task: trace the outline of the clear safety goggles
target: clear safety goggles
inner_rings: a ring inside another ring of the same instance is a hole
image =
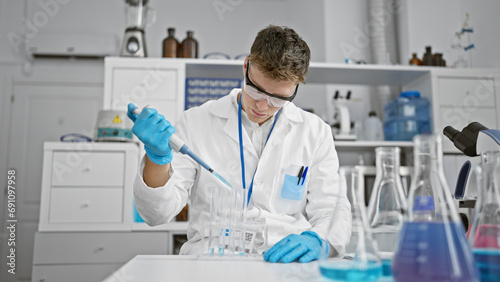
[[[248,94],[251,98],[257,101],[267,100],[268,105],[275,107],[283,107],[285,106],[294,99],[297,93],[299,84],[297,84],[294,92],[291,96],[285,97],[266,92],[254,84],[250,79],[248,74],[249,68],[249,63],[247,60],[247,66],[245,78],[243,88],[244,92]]]

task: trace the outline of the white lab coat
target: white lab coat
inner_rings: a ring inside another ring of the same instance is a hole
[[[289,234],[299,234],[304,231],[309,230],[316,232],[320,237],[328,239],[332,248],[331,255],[342,255],[350,238],[351,228],[351,217],[350,206],[345,189],[340,188],[338,171],[339,165],[330,127],[314,114],[303,111],[290,102],[282,111],[259,160],[246,130],[243,130],[246,184],[249,187],[257,165],[248,216],[267,224],[269,232],[268,242],[270,247]],[[142,177],[144,159],[142,160],[134,187],[135,202],[139,213],[146,223],[152,226],[167,223],[179,213],[190,197],[189,224],[187,234],[188,242],[181,247],[181,254],[199,254],[201,250],[201,229],[203,224],[209,221],[210,187],[222,186],[215,177],[187,156],[175,152],[172,164],[171,178],[164,187],[154,188],[146,187]],[[242,187],[238,129],[237,94],[242,90],[234,89],[230,94],[216,101],[210,101],[199,107],[185,111],[175,126],[177,135],[185,141],[187,146],[234,187]],[[284,199],[280,197],[286,170],[292,165],[309,166],[302,201]],[[329,229],[330,221],[335,225]]]

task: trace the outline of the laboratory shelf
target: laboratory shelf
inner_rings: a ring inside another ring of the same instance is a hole
[[[306,82],[310,83],[350,84],[376,86],[388,85],[395,86],[403,86],[419,78],[430,74],[431,67],[402,66],[392,65],[380,65],[368,64],[358,65],[331,63],[311,62],[308,75]]]
[[[334,63],[316,62],[311,62],[306,82],[309,83],[318,83],[322,84],[326,83],[337,84],[351,84],[377,86],[383,85],[402,86],[411,82],[425,75],[430,75],[431,70],[437,67],[421,67],[411,66],[385,65],[365,64],[361,65]],[[175,60],[175,62],[182,62],[186,64],[186,77],[212,77],[241,78],[243,60],[219,60],[187,59],[166,59],[169,60]]]
[[[363,149],[367,148],[372,149],[378,147],[400,147],[409,148],[413,147],[414,143],[411,141],[335,141],[334,143],[336,148],[338,149],[342,148],[349,149],[354,149],[358,148]]]

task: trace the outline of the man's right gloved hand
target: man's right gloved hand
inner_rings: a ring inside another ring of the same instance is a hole
[[[128,106],[127,116],[134,122],[134,126],[132,128],[132,132],[144,143],[146,154],[151,161],[159,165],[171,163],[173,155],[171,147],[169,145],[169,139],[175,131],[175,127],[171,125],[169,121],[162,115],[158,113],[155,109],[149,108],[144,108],[139,116],[132,112],[136,106],[131,103]]]

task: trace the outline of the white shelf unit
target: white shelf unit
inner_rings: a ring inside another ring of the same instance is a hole
[[[354,65],[331,63],[311,62],[308,75],[306,80],[307,84],[351,84],[367,86],[393,86],[398,87],[402,90],[419,90],[423,96],[431,100],[432,126],[435,133],[441,133],[445,125],[452,125],[460,130],[470,122],[476,120],[491,128],[499,128],[500,124],[500,100],[498,96],[500,87],[500,69],[456,69],[437,67],[398,66],[390,65]],[[175,110],[171,110],[174,106],[165,106],[159,105],[159,109],[172,116],[171,120],[175,121],[184,107],[184,97],[185,81],[186,77],[234,78],[241,79],[243,75],[242,67],[243,61],[239,60],[205,60],[201,59],[153,58],[106,58],[106,74],[104,100],[105,107],[123,106],[127,100],[132,101],[131,89],[137,89],[144,86],[144,82],[151,78],[151,70],[162,71],[168,71],[171,78],[168,83],[175,84],[160,89],[165,89],[163,95],[176,98],[163,105],[176,103]],[[147,97],[140,103],[154,105],[160,97],[155,88],[151,98]],[[444,139],[443,148],[445,153],[459,153],[450,142]],[[127,77],[126,88],[116,86],[126,82],[122,81]],[[117,76],[115,69],[128,75]],[[353,146],[343,143],[338,143],[347,146]],[[138,76],[133,79],[128,76]],[[474,106],[474,111],[469,108]]]
[[[422,96],[428,98],[431,103],[432,126],[434,133],[440,133],[443,138],[443,153],[461,154],[442,133],[445,126],[451,125],[460,130],[472,121],[478,121],[490,128],[500,128],[500,93],[500,69],[456,69],[437,67],[400,66],[386,65],[353,65],[329,63],[311,62],[308,75],[306,80],[307,84],[351,84],[367,86],[393,86],[398,87],[402,90],[419,90]],[[185,64],[185,77],[207,77],[242,78],[242,61],[231,61],[188,59],[173,59],[178,63]],[[361,148],[372,147],[367,143],[361,142],[359,146],[346,142],[336,142],[338,148],[344,147],[349,148],[357,147]],[[387,143],[399,146],[407,147],[408,143]],[[385,143],[381,143],[377,144],[383,147]],[[356,144],[361,141],[352,141]]]

